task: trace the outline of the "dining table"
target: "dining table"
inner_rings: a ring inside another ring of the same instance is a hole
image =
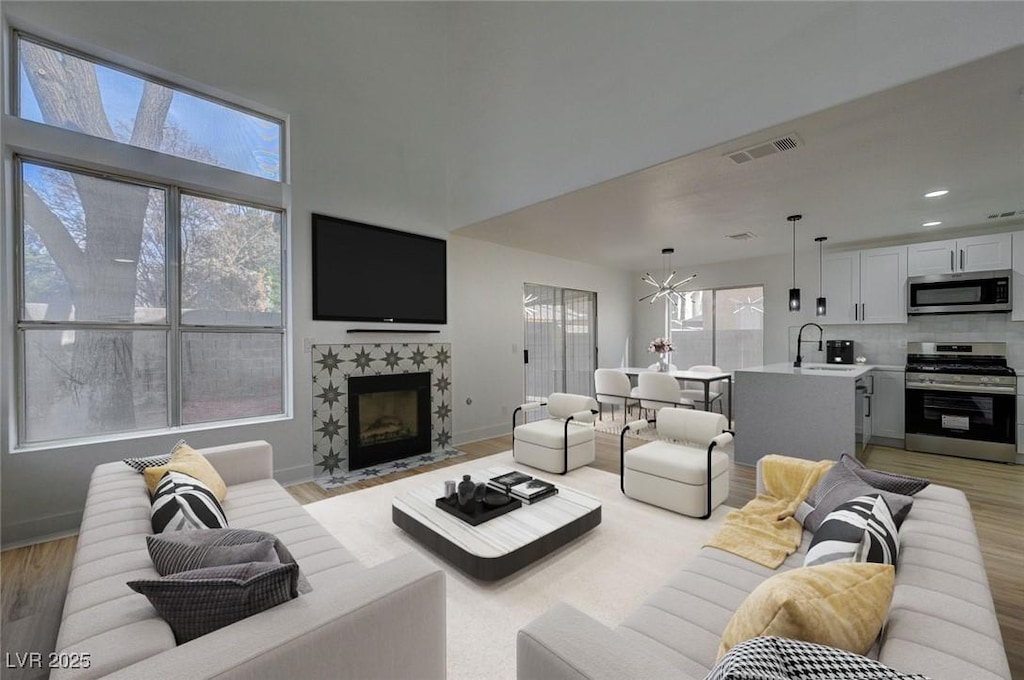
[[[723,381],[728,383],[728,418],[731,423],[732,416],[732,374],[728,372],[710,372],[687,370],[661,371],[681,381],[692,381],[702,383],[704,392],[704,411],[710,410],[710,387],[712,383]],[[656,368],[638,367],[620,367],[619,370],[631,377],[648,372],[658,372]]]

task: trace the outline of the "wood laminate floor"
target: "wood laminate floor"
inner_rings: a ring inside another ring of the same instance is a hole
[[[1024,536],[1024,467],[910,452],[875,445],[868,450],[863,461],[870,467],[928,478],[937,483],[962,489],[970,500],[1014,680],[1024,680]],[[35,651],[45,654],[53,651],[76,543],[75,536],[5,551],[0,556],[0,602],[2,609],[0,644],[4,653]],[[510,450],[510,435],[459,446],[468,455],[327,491],[311,482],[287,488],[300,503],[304,504],[382,484],[402,478]],[[735,465],[727,504],[738,508],[755,496],[754,469]],[[617,474],[619,470],[618,437],[598,434],[596,467]],[[4,680],[34,680],[47,677],[45,673],[3,669]],[[635,439],[626,441],[630,447],[644,443]]]

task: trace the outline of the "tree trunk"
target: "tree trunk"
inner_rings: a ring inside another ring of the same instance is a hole
[[[26,205],[37,232],[71,287],[77,321],[134,323],[137,288],[136,270],[140,256],[150,189],[77,174],[72,174],[84,214],[86,238],[82,249],[69,238],[67,229],[43,203],[34,191],[26,190]],[[74,379],[79,385],[91,420],[101,431],[121,431],[135,428],[133,347],[131,331],[77,331],[72,366]],[[104,110],[94,65],[77,58],[61,58],[55,51],[22,40],[22,56],[27,76],[46,123],[112,140],[116,137]],[[132,144],[159,150],[173,90],[146,82],[140,101],[131,137]]]

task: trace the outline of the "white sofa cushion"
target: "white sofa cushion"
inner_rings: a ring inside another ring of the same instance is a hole
[[[706,465],[707,457],[707,450],[658,440],[627,451],[625,455],[625,465],[628,470],[632,470],[692,485],[706,485],[707,477]],[[716,450],[712,454],[712,477],[715,478],[729,470],[730,462],[729,456],[725,452]]]

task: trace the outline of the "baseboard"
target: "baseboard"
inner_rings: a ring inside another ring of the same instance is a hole
[[[903,449],[905,448],[905,439],[899,439],[875,436],[872,436],[870,444],[873,445],[879,445],[892,448]]]
[[[287,486],[312,481],[314,476],[314,465],[311,460],[308,464],[279,469],[274,469],[274,478],[283,486]]]
[[[500,436],[507,435],[511,432],[511,425],[507,422],[506,424],[494,425],[486,427],[455,434],[453,440],[456,448],[461,445],[492,438]]]
[[[81,524],[82,510],[57,514],[4,526],[0,543],[0,549],[6,550],[12,548],[22,547],[76,534]]]

